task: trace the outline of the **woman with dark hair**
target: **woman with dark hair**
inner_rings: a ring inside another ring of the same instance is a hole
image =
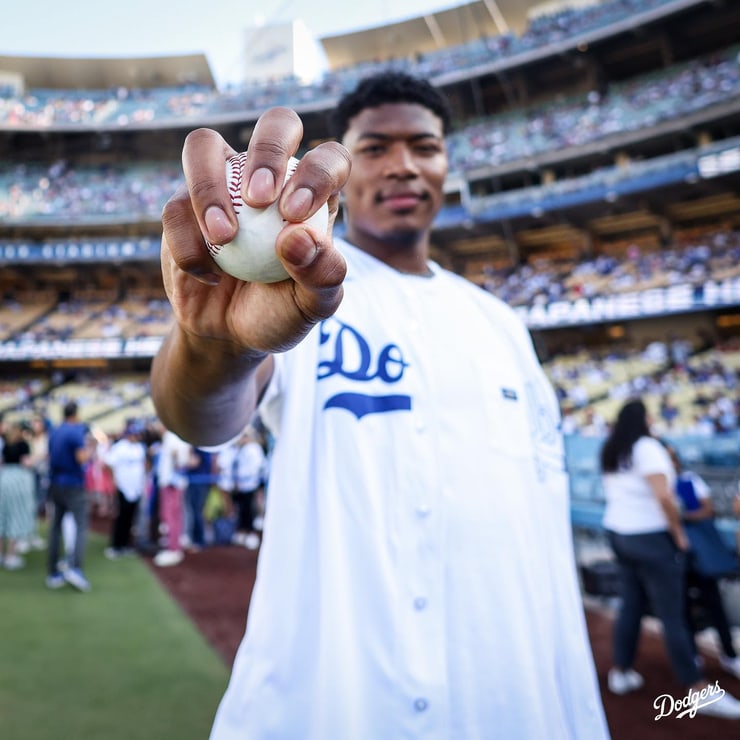
[[[689,546],[674,493],[676,474],[667,449],[651,435],[646,407],[640,399],[633,399],[623,406],[601,450],[601,468],[606,504],[603,523],[620,567],[621,585],[621,601],[614,629],[614,665],[608,676],[608,686],[613,693],[624,694],[642,687],[645,681],[633,668],[641,627],[641,620],[649,605],[653,613],[662,623],[664,641],[677,679],[685,687],[700,691],[708,685],[696,663],[691,634],[685,618],[685,584],[686,556]],[[729,718],[740,718],[740,702],[727,694],[722,699],[696,709],[700,713]]]

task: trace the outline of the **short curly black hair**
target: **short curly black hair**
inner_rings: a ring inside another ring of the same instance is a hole
[[[390,70],[378,73],[361,80],[355,89],[342,97],[330,115],[329,120],[330,131],[334,138],[341,141],[348,129],[350,120],[363,110],[389,103],[407,103],[418,104],[430,110],[442,120],[444,134],[448,134],[451,124],[451,111],[449,103],[443,94],[426,80],[403,72]]]

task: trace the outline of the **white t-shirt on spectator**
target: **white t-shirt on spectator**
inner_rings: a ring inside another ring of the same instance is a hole
[[[234,475],[234,464],[236,453],[236,443],[231,443],[219,449],[216,454],[217,454],[216,464],[218,477],[217,484],[222,490],[231,492],[235,486]]]
[[[135,442],[125,437],[111,446],[106,452],[103,459],[104,463],[111,468],[115,484],[117,488],[130,503],[139,500],[144,493],[146,482],[146,450],[144,444],[140,442]]]
[[[603,524],[606,529],[621,534],[641,534],[668,530],[668,520],[645,476],[663,473],[667,478],[669,489],[674,489],[676,476],[670,456],[665,448],[658,440],[647,436],[639,439],[632,448],[632,466],[628,469],[603,475],[604,492],[606,497],[606,507]]]
[[[264,479],[265,457],[263,449],[257,441],[250,441],[245,444],[237,446],[235,455],[234,478],[236,490],[240,492],[249,492],[254,491],[260,486]]]
[[[187,477],[184,472],[189,460],[191,445],[169,430],[164,433],[160,450],[157,472],[159,485],[161,488],[171,486],[184,490],[187,486]]]

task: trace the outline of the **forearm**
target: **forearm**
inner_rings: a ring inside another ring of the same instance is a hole
[[[685,537],[685,532],[679,510],[675,503],[669,498],[659,498],[659,502],[666,516],[671,534],[677,542]]]
[[[165,340],[153,362],[151,376],[151,395],[159,417],[165,427],[179,436],[197,446],[217,445],[238,435],[251,419],[268,376],[258,374],[257,369],[267,356],[263,353],[240,350],[226,342],[216,340],[192,339],[176,326]]]
[[[683,519],[686,521],[700,521],[705,519],[709,519],[713,518],[714,514],[713,510],[708,510],[703,507],[694,511],[683,512]]]
[[[646,476],[648,483],[651,487],[655,496],[665,515],[668,523],[668,528],[678,548],[684,550],[688,549],[688,542],[678,506],[674,496],[668,486],[668,482],[666,476],[662,474],[655,474]]]

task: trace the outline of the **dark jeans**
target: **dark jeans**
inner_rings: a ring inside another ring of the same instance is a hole
[[[122,550],[131,546],[131,540],[132,528],[139,505],[139,500],[131,502],[119,490],[117,493],[117,514],[113,524],[111,542],[111,547],[116,550]]]
[[[680,683],[687,687],[703,678],[695,663],[692,636],[686,619],[685,594],[686,555],[677,549],[668,531],[643,534],[625,535],[608,532],[609,541],[619,563],[621,580],[620,589],[621,603],[614,630],[614,665],[623,669],[631,667],[635,659],[641,628],[641,620],[649,607],[663,625],[663,636],[673,669]]]
[[[240,532],[252,532],[254,529],[254,512],[253,503],[254,495],[258,489],[254,491],[237,491],[232,494],[232,499],[237,511],[237,520],[236,529]]]
[[[75,521],[76,528],[75,543],[70,564],[74,568],[82,569],[86,545],[88,525],[88,511],[86,494],[83,485],[74,486],[60,485],[52,483],[49,490],[49,499],[53,507],[53,517],[50,531],[47,567],[49,575],[58,573],[57,563],[59,559],[61,538],[61,525],[63,517],[67,512],[71,513]]]
[[[699,594],[699,603],[704,610],[710,624],[716,629],[722,645],[724,654],[728,657],[733,658],[737,656],[733,643],[731,632],[718,584],[716,579],[704,576],[690,569],[687,575],[687,584],[689,589],[697,589]],[[693,633],[697,631],[698,626],[695,621],[695,616],[691,609],[687,609],[688,620]]]
[[[191,540],[193,544],[201,547],[205,545],[204,528],[204,517],[203,513],[205,504],[210,488],[210,484],[190,483],[186,491],[186,503],[191,515]]]

